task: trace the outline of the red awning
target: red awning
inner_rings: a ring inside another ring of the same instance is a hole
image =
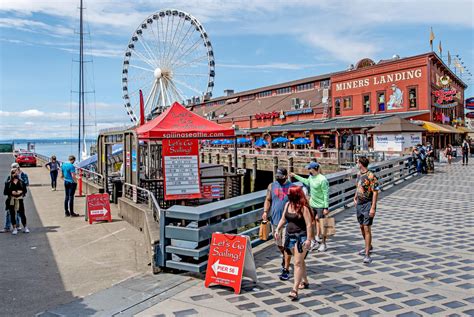
[[[202,139],[217,138],[234,137],[235,135],[234,129],[225,127],[204,118],[190,111],[180,104],[176,102],[159,116],[136,129],[139,139],[145,139],[180,138],[198,138]]]

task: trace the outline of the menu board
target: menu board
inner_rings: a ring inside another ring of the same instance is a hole
[[[165,200],[192,199],[201,198],[199,167],[199,147],[197,139],[164,139],[162,144],[163,154],[164,188],[164,196]]]

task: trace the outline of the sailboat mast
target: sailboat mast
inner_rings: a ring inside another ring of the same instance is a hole
[[[78,129],[79,127],[78,136],[78,154],[77,158],[80,159],[82,151],[81,150],[82,140],[85,136],[84,101],[84,69],[83,46],[83,0],[80,0],[80,31],[79,33],[80,37],[79,60],[79,100],[78,104],[79,116],[79,122]]]

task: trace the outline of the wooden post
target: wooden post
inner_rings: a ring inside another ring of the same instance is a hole
[[[241,194],[244,194],[245,192],[245,185],[247,176],[246,163],[246,155],[242,155],[241,158],[241,167],[245,172],[245,173],[241,178]]]
[[[288,172],[294,172],[294,159],[293,157],[289,157],[288,160]]]
[[[257,175],[257,163],[258,165],[257,157],[254,157],[253,159],[252,166],[251,183],[251,192],[253,192],[255,191],[255,187]]]
[[[228,172],[231,173],[232,171],[232,154],[228,153],[227,156],[227,160]]]
[[[273,179],[276,180],[276,174],[278,167],[278,158],[279,157],[275,156],[273,158]]]

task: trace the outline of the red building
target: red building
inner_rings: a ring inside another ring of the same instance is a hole
[[[326,135],[325,145],[338,147],[344,140],[334,136],[342,134],[364,134],[366,130],[382,123],[391,116],[396,115],[409,119],[426,121],[427,136],[440,146],[453,141],[456,133],[463,133],[453,126],[464,126],[464,89],[468,86],[451,71],[434,52],[403,58],[396,56],[392,59],[375,62],[369,59],[360,60],[356,66],[344,71],[317,76],[228,95],[199,104],[191,106],[194,111],[223,125],[238,127],[242,133],[256,137],[272,138],[283,134],[290,138],[305,136],[313,140],[312,148],[321,142],[315,142],[319,136]],[[366,137],[361,143],[370,144]]]

